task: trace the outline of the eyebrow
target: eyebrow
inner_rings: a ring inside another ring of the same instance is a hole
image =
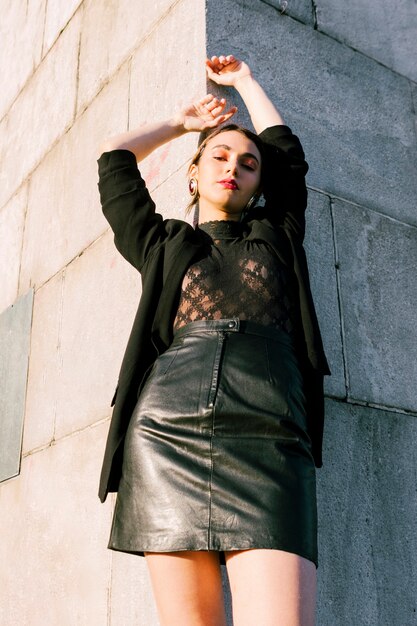
[[[217,148],[223,148],[230,151],[232,148],[229,146],[225,144],[219,144],[215,146],[211,149],[213,150]],[[259,165],[259,159],[253,154],[249,152],[247,152],[242,155],[244,157],[250,157],[254,159]]]

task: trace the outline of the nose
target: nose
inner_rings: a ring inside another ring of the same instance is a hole
[[[238,159],[234,157],[231,157],[228,162],[228,171],[231,175],[236,176],[238,175],[239,171],[239,166]]]

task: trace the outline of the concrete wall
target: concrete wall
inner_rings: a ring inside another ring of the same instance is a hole
[[[301,137],[310,166],[307,181],[310,189],[306,244],[312,277],[312,284],[333,376],[326,381],[327,405],[323,469],[319,471],[319,589],[318,626],[409,626],[417,624],[417,522],[416,458],[417,438],[416,352],[417,346],[417,274],[417,162],[415,122],[417,5],[411,0],[392,5],[386,1],[290,0],[284,13],[282,1],[221,0],[208,3],[207,46],[209,55],[223,50],[246,57],[281,110],[288,125]],[[240,122],[249,123],[243,111]]]
[[[34,0],[9,2],[2,7],[0,71],[3,78],[0,105],[0,260],[2,271],[0,307],[7,325],[12,304],[34,290],[34,298],[20,475],[0,483],[0,624],[155,626],[158,622],[143,559],[106,550],[114,498],[101,505],[97,498],[97,484],[110,411],[109,403],[140,291],[137,275],[118,255],[99,206],[96,184],[97,145],[108,135],[169,114],[180,104],[206,91],[203,62],[206,53],[230,52],[246,57],[290,125],[303,141],[310,166],[308,181],[310,192],[307,245],[313,288],[333,376],[328,380],[324,467],[319,473],[320,545],[318,626],[417,625],[417,573],[415,460],[417,437],[417,401],[415,392],[417,221],[416,215],[415,50],[417,27],[415,2],[316,0],[289,0],[286,9],[280,0],[144,0],[140,2],[84,0]],[[143,171],[161,211],[178,217],[187,200],[183,174],[197,138],[189,136],[159,150],[146,161]],[[242,111],[240,122],[250,123]]]
[[[0,133],[1,167],[0,202],[0,260],[1,269],[0,311],[8,321],[11,307],[22,295],[34,290],[28,378],[20,475],[0,483],[0,625],[5,626],[46,626],[157,624],[156,614],[144,560],[106,550],[114,498],[101,505],[96,494],[112,398],[120,363],[140,294],[138,274],[119,256],[100,208],[97,187],[97,148],[104,138],[150,119],[164,118],[185,100],[205,93],[205,3],[193,0],[170,0],[99,2],[95,0],[31,0],[3,3],[1,25],[1,62]],[[185,171],[187,158],[195,149],[197,137],[189,136],[151,156],[143,171],[163,211],[179,216],[187,201]],[[2,379],[2,395],[10,393]]]

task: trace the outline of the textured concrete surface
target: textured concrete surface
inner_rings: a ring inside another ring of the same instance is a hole
[[[417,193],[417,146],[409,84],[407,80],[383,67],[378,63],[299,22],[279,15],[276,10],[262,2],[254,4],[246,0],[214,0],[208,3],[207,22],[207,47],[210,55],[224,51],[242,56],[248,60],[254,72],[276,104],[283,110],[285,121],[302,139],[310,166],[308,181],[310,185],[321,190],[365,205],[402,220],[417,224],[415,201]],[[227,15],[227,27],[216,18],[220,7]],[[240,121],[249,124],[247,116],[241,114]],[[228,94],[230,90],[224,89],[221,94]]]
[[[155,602],[152,593],[151,583],[144,557],[116,552],[112,552],[112,587],[110,607],[110,626],[120,626],[124,624],[153,625],[159,624]],[[133,594],[132,589],[136,590]]]
[[[330,208],[330,201],[328,197],[310,190],[306,219],[306,234],[305,245],[311,281],[311,287],[326,353],[332,375],[325,378],[325,392],[329,395],[342,398],[346,396],[346,388],[342,349],[341,328],[334,252],[333,229]]]
[[[53,2],[48,1],[46,5],[46,10],[43,41],[43,53],[45,54],[51,47],[57,38],[65,28],[73,15],[82,2],[82,0],[54,0]]]
[[[18,296],[19,280],[19,275],[21,260],[23,234],[27,201],[27,187],[25,184],[0,211],[0,258],[1,278],[0,301],[0,312],[12,304]]]
[[[206,82],[204,72],[200,71],[205,61],[205,49],[199,44],[205,38],[205,21],[204,2],[194,2],[194,0],[182,0],[149,37],[146,41],[146,47],[141,46],[132,57],[129,116],[129,128],[133,128],[141,124],[145,120],[158,120],[169,119],[176,111],[196,98],[202,97],[206,92]],[[150,189],[159,184],[192,156],[198,146],[198,134],[190,133],[172,143],[165,144],[146,159],[139,167]],[[148,62],[149,48],[160,51],[151,63]],[[170,42],[169,50],[166,49],[166,41]]]
[[[326,404],[327,416],[324,441],[324,466],[318,473],[319,534],[319,567],[318,626],[414,626],[417,622],[417,604],[415,583],[417,576],[417,536],[415,530],[415,521],[417,517],[417,493],[415,476],[417,441],[417,421],[415,417],[330,401]]]
[[[97,497],[97,482],[107,424],[100,424],[23,459],[21,476],[2,485],[0,492],[0,556],[0,584],[1,588],[0,619],[1,626],[46,626],[107,625],[108,591],[110,584],[110,552],[106,548],[111,516],[111,502],[101,505]]]
[[[24,450],[28,451],[82,428],[110,414],[110,402],[116,385],[120,364],[140,295],[140,286],[137,272],[127,264],[114,247],[112,232],[108,232],[65,270],[58,274],[37,292],[35,299],[27,406],[25,424]]]
[[[417,362],[414,356],[417,350],[417,314],[415,304],[417,300],[417,228],[396,222],[376,213],[335,200],[333,207],[340,274],[342,311],[349,382],[349,397],[380,404],[411,410],[417,412]]]
[[[102,215],[97,188],[97,161],[99,144],[110,135],[127,129],[127,99],[129,78],[127,67],[123,67],[110,84],[101,92],[92,105],[76,122],[71,129],[46,157],[32,175],[29,195],[20,280],[21,290],[30,285],[38,287],[80,253],[108,228],[108,224]],[[48,253],[39,245],[39,241],[46,241]]]
[[[31,343],[23,440],[23,454],[40,447],[50,444],[54,438],[55,420],[57,409],[57,399],[62,367],[62,362],[60,345],[61,337],[62,302],[64,285],[64,275],[62,272],[49,282],[43,288],[36,291],[33,308],[33,316],[31,334]]]
[[[0,161],[7,164],[7,175],[3,167],[0,176],[0,207],[4,204],[45,154],[52,145],[70,125],[73,119],[75,106],[78,59],[78,42],[80,34],[80,24],[79,15],[76,15],[57,42],[53,50],[46,57],[6,115],[0,123]]]
[[[0,409],[0,482],[19,474],[20,464],[22,435],[26,393],[27,375],[33,300],[33,292],[31,289],[27,294],[19,299],[0,315],[0,378],[2,389],[2,395]]]
[[[310,166],[306,241],[313,291],[333,376],[326,380],[327,404],[324,468],[319,471],[320,578],[317,626],[416,626],[416,516],[415,461],[416,427],[415,375],[416,157],[417,86],[408,79],[416,69],[409,45],[415,10],[411,0],[388,6],[387,0],[364,3],[321,0],[290,0],[282,14],[284,0],[144,0],[140,2],[80,0],[30,0],[26,3],[4,3],[1,25],[3,87],[0,96],[0,258],[2,270],[0,312],[31,287],[35,288],[21,474],[0,484],[0,562],[10,564],[0,571],[0,624],[158,626],[145,560],[106,550],[114,497],[101,506],[96,495],[113,389],[140,292],[137,273],[118,255],[99,207],[96,162],[98,144],[109,135],[149,121],[169,117],[177,106],[205,92],[204,55],[232,52],[248,60],[259,79],[303,143]],[[140,165],[159,210],[167,217],[181,217],[188,200],[185,167],[199,139],[193,134],[162,148]],[[249,123],[242,106],[237,121]],[[18,352],[22,337],[12,344]]]
[[[276,9],[281,16],[289,16],[296,19],[314,26],[315,18],[313,7],[313,2],[310,0],[258,0]],[[252,4],[256,4],[256,2]]]
[[[84,5],[80,54],[80,65],[78,103],[78,110],[82,110],[92,99],[109,77],[117,68],[134,50],[157,25],[166,12],[178,4],[178,0],[154,0],[150,2],[131,2],[127,0],[121,0],[114,2],[98,3],[94,0],[85,0]]]
[[[3,7],[0,23],[0,40],[2,44],[2,53],[0,57],[0,74],[2,78],[0,105],[0,120],[1,120],[41,59],[43,40],[42,36],[45,16],[46,0],[41,0],[37,2],[7,2],[7,7]],[[9,76],[12,62],[13,76]],[[6,81],[5,77],[10,77]]]
[[[347,4],[346,0],[315,0],[318,29],[357,49],[403,75],[415,81],[417,80],[416,50],[417,46],[417,3],[413,0],[403,0],[393,3],[389,0],[380,0],[376,2],[364,2],[360,0],[350,0]]]
[[[66,270],[62,309],[60,348],[62,363],[62,371],[58,392],[58,407],[55,425],[55,436],[59,437],[91,423],[109,414],[109,403],[112,397],[124,351],[140,295],[140,287],[138,273],[127,264],[114,247],[112,234],[109,230],[102,238]]]

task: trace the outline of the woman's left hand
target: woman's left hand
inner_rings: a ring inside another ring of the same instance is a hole
[[[206,68],[208,77],[216,83],[225,86],[235,86],[240,79],[247,76],[251,76],[251,70],[247,64],[231,55],[223,56],[214,56],[206,60]]]
[[[226,112],[226,100],[223,98],[219,99],[211,94],[209,94],[192,103],[183,109],[176,117],[186,131],[192,131],[203,132],[209,129],[214,128],[227,121],[234,115],[237,110],[237,106],[233,106]]]

